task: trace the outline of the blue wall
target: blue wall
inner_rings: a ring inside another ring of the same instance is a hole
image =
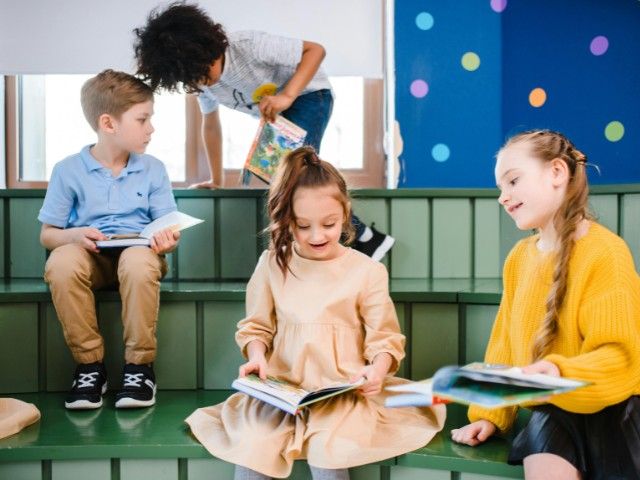
[[[594,170],[589,171],[591,183],[640,183],[640,1],[636,0],[554,0],[480,0],[432,1],[402,0],[395,3],[396,69],[396,110],[404,145],[399,187],[494,187],[493,171],[494,155],[506,138],[516,132],[532,128],[550,128],[563,132],[600,167],[601,176]]]

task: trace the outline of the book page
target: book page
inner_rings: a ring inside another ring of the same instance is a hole
[[[173,211],[149,223],[140,233],[140,237],[151,238],[156,233],[166,229],[170,229],[175,232],[188,228],[203,222],[205,221],[184,213],[176,211]]]
[[[480,381],[484,381],[501,383],[542,388],[575,388],[587,384],[577,380],[541,374],[529,374],[523,373],[521,368],[502,365],[498,365],[476,362],[460,368],[457,373],[466,377]]]
[[[253,389],[263,392],[281,399],[292,405],[298,405],[300,402],[309,392],[303,389],[269,376],[265,381],[261,379],[257,376],[252,374],[237,379],[233,382],[246,385]]]

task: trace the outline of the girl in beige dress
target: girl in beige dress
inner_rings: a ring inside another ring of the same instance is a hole
[[[268,210],[270,217],[271,248],[263,253],[247,287],[245,318],[239,322],[236,340],[247,362],[239,368],[240,377],[254,372],[264,378],[267,374],[310,390],[364,377],[366,381],[357,392],[351,392],[314,404],[298,415],[290,415],[275,407],[241,393],[234,394],[221,404],[196,410],[186,420],[197,439],[216,457],[236,464],[235,479],[285,478],[289,476],[295,459],[307,459],[314,479],[347,479],[349,467],[380,461],[424,446],[444,426],[445,407],[389,409],[384,407],[385,393],[382,386],[405,381],[389,375],[397,370],[404,355],[405,337],[401,334],[394,307],[388,293],[388,279],[385,267],[363,254],[342,245],[339,240],[353,236],[350,220],[350,202],[344,179],[334,167],[318,158],[312,148],[302,147],[284,159],[269,193]]]

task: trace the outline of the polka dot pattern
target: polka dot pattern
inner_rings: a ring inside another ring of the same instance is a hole
[[[593,55],[598,56],[605,54],[608,50],[609,44],[607,37],[603,36],[597,36],[593,38],[590,44],[590,50]]]
[[[434,23],[434,18],[430,13],[426,12],[420,12],[416,17],[415,22],[417,27],[421,30],[429,30],[433,27]]]
[[[621,122],[617,121],[610,121],[606,126],[604,132],[605,138],[611,142],[616,142],[622,139],[624,135],[625,131],[624,126]]]
[[[545,89],[538,87],[530,91],[529,97],[529,102],[531,106],[538,108],[544,105],[547,99],[547,95]]]
[[[429,86],[425,81],[421,79],[417,79],[412,82],[410,87],[410,91],[413,96],[417,98],[422,98],[426,96],[429,90]]]
[[[507,0],[491,0],[490,3],[491,9],[496,12],[499,13],[503,12],[506,9],[507,5]]]
[[[480,65],[480,57],[474,52],[467,52],[462,56],[461,63],[464,69],[470,71],[474,71],[478,69]]]
[[[431,152],[433,159],[438,162],[444,162],[448,160],[450,156],[450,150],[448,146],[442,143],[437,143],[439,144],[434,145]]]

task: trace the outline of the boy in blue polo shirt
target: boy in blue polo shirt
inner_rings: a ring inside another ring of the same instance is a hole
[[[105,235],[138,232],[154,219],[177,209],[165,166],[157,159],[144,153],[154,130],[150,120],[153,113],[153,92],[145,83],[126,73],[106,70],[84,83],[81,94],[81,103],[86,119],[97,134],[98,141],[55,165],[38,219],[42,224],[40,239],[42,245],[52,251],[46,264],[44,277],[50,288],[54,305],[63,329],[65,340],[77,364],[72,387],[65,400],[67,409],[88,409],[100,407],[107,388],[103,340],[98,327],[93,290],[118,284],[122,301],[125,353],[122,390],[116,394],[116,408],[148,407],[155,403],[155,377],[152,366],[156,356],[156,327],[159,304],[160,280],[168,271],[164,255],[176,248],[180,234],[166,230],[154,235],[150,246],[99,250],[94,242],[107,239]]]

